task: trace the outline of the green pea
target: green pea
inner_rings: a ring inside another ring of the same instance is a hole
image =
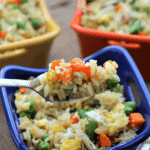
[[[89,0],[86,2],[91,3],[89,2],[94,2],[96,0]]]
[[[126,0],[119,0],[116,2],[112,4],[115,6],[121,2],[126,3]]]
[[[44,134],[42,138],[42,139],[44,142],[46,138],[50,136],[48,134]],[[46,141],[49,143],[50,143],[50,141]]]
[[[29,113],[28,111],[29,114],[30,112],[31,118],[34,118],[36,114],[36,110],[34,108],[31,112],[31,109]]]
[[[148,13],[149,12],[149,8],[148,7],[144,7],[143,9],[142,7],[142,12]]]
[[[90,111],[95,109],[92,107],[90,107],[86,109],[86,111]]]
[[[24,118],[25,117],[30,118],[32,116],[25,111],[21,112],[20,111],[19,117]]]
[[[38,150],[49,150],[50,146],[48,142],[44,141],[40,142],[38,146]]]
[[[125,103],[125,107],[131,107],[133,110],[133,112],[136,108],[136,103],[132,101],[127,102]]]
[[[2,25],[0,23],[0,31],[2,31]]]
[[[133,5],[132,8],[132,10],[139,11],[140,9],[140,7],[136,5]]]
[[[129,29],[130,34],[138,34],[139,32],[140,31],[144,29],[144,26],[140,23],[132,25]]]
[[[50,136],[48,134],[44,134],[42,138],[43,141],[48,137]]]
[[[85,132],[87,134],[91,141],[93,141],[95,134],[94,130],[97,128],[97,122],[94,120],[88,120],[88,124],[84,126],[86,127]]]
[[[31,22],[31,24],[33,28],[38,28],[40,26],[41,22],[40,20],[35,18],[36,19],[32,19]]]
[[[113,78],[115,79],[107,79],[106,81],[106,85],[110,88],[114,88],[116,85],[117,87],[117,85],[119,81],[117,78]]]
[[[115,6],[120,3],[119,2],[119,1],[112,4]]]
[[[33,139],[33,135],[30,131],[31,141]]]
[[[106,27],[108,25],[106,23],[102,23],[99,25],[104,26]]]
[[[130,107],[126,107],[123,109],[125,113],[127,116],[132,113],[133,113],[133,109]]]
[[[134,4],[137,0],[133,0],[129,3],[131,4]]]
[[[35,104],[34,101],[30,100],[25,101],[28,102],[30,102],[30,105],[28,110],[25,111],[29,114],[30,114],[30,117],[33,118],[35,117],[36,112],[35,108]]]
[[[127,1],[125,0],[120,0],[125,3]]]
[[[21,22],[18,24],[18,28],[24,30],[26,29],[26,25],[25,20],[24,22]]]
[[[19,28],[19,24],[18,21],[14,21],[10,23],[11,26],[16,25],[17,28]]]
[[[33,101],[29,99],[30,100],[25,101],[30,103],[29,109],[32,110],[35,108],[35,104],[34,101]]]
[[[113,88],[112,91],[116,93],[120,92],[121,88],[121,85],[119,83],[116,88],[115,86],[114,90]]]
[[[81,119],[83,119],[87,118],[87,116],[84,109],[79,108],[78,111],[79,116],[80,114]]]
[[[23,4],[28,2],[28,0],[21,0],[21,1]]]
[[[12,7],[14,9],[18,9],[19,7],[19,5],[17,4],[13,4]]]

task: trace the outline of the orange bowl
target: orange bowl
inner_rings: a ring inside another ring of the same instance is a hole
[[[79,42],[81,57],[84,58],[92,54],[100,49],[110,45],[118,45],[123,47],[127,49],[135,61],[137,65],[141,72],[144,79],[150,79],[150,73],[147,73],[146,69],[144,68],[150,68],[150,64],[149,51],[148,47],[150,47],[150,36],[135,35],[125,34],[119,34],[114,32],[95,30],[97,29],[86,28],[81,25],[81,18],[83,14],[83,12],[81,8],[79,7],[77,7],[73,18],[72,19],[70,23],[70,27],[76,32]],[[84,2],[87,0],[78,0],[78,6],[82,6],[82,2]],[[125,41],[125,43],[121,42],[124,41]]]

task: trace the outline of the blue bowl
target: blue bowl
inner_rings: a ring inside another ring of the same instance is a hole
[[[125,95],[125,96],[127,100],[131,100],[136,102],[138,111],[144,116],[145,120],[145,122],[142,128],[138,131],[138,135],[132,139],[122,144],[106,149],[109,150],[126,150],[133,149],[138,145],[149,137],[150,133],[150,107],[149,98],[150,100],[149,92],[141,74],[138,69],[134,61],[130,55],[127,50],[119,46],[109,46],[105,48],[104,48],[84,59],[82,59],[86,62],[90,60],[90,59],[94,59],[98,61],[98,65],[102,65],[105,61],[109,60],[113,60],[117,62],[119,66],[117,70],[119,76],[121,80],[121,84],[124,85]],[[6,117],[8,126],[14,142],[16,146],[19,150],[29,150],[29,148],[27,147],[23,141],[22,132],[20,128],[19,127],[19,121],[16,112],[16,110],[14,102],[14,94],[17,89],[16,87],[1,87],[0,89],[0,93],[2,102]],[[1,71],[1,78],[16,79],[27,79],[31,76],[35,77],[49,70],[47,68],[43,68],[41,69],[24,67],[20,66],[11,65],[4,67]],[[130,83],[130,79],[134,84],[136,88],[139,97],[138,101],[134,94],[133,89]]]

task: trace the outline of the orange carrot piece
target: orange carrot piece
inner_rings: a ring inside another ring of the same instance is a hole
[[[74,72],[77,71],[82,71],[83,68],[85,68],[85,65],[83,61],[81,60],[83,59],[77,58],[74,59],[70,62],[72,69]]]
[[[25,34],[23,35],[26,39],[30,39],[31,38],[27,35]]]
[[[70,120],[72,125],[73,124],[78,123],[80,117],[79,116],[75,117],[74,115],[71,115]]]
[[[146,36],[146,32],[141,31],[140,30],[139,35]]]
[[[21,0],[12,0],[8,2],[12,4],[15,3],[20,4],[21,2]]]
[[[100,134],[98,137],[99,145],[102,147],[111,147],[112,145],[112,143],[108,136],[104,134]]]
[[[57,78],[62,80],[62,81],[67,82],[71,80],[73,76],[72,68],[71,67],[64,67],[64,69],[63,68],[60,68],[60,71],[63,72],[63,74],[57,74]],[[64,70],[65,69],[65,70]]]
[[[117,4],[116,7],[116,11],[119,11],[121,8],[122,7],[121,4]]]
[[[91,77],[91,66],[85,66],[82,70],[82,72],[86,74],[87,77],[90,81]]]
[[[90,81],[92,76],[91,75],[91,66],[85,66],[82,70],[83,73],[85,73],[88,79],[88,81]],[[96,77],[97,75],[97,68],[95,68],[95,73],[93,77]]]
[[[63,61],[61,60],[54,60],[56,61],[52,61],[52,63],[51,67],[54,71],[55,69],[56,66],[60,66],[62,64],[59,64]]]
[[[6,30],[2,30],[1,32],[0,30],[0,37],[4,38],[6,35]]]
[[[27,92],[27,88],[23,87],[20,87],[19,90],[20,93],[21,91],[21,94],[26,94]]]
[[[144,124],[145,120],[142,115],[141,113],[131,113],[129,116],[129,120],[128,127],[132,129],[133,128],[139,128]]]

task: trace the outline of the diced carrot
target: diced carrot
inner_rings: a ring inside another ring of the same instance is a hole
[[[131,113],[129,116],[129,120],[128,127],[132,129],[133,128],[139,128],[144,124],[145,120],[142,115],[141,113]]]
[[[80,116],[79,118],[79,114],[76,118],[74,115],[71,115],[70,120],[72,124],[78,123]]]
[[[56,61],[52,61],[52,63],[51,67],[54,71],[55,69],[56,66],[60,66],[62,64],[59,64],[63,61],[61,60],[54,60]]]
[[[85,68],[85,65],[83,61],[81,60],[83,59],[77,58],[74,59],[70,62],[73,72],[78,71],[82,71],[83,68]]]
[[[119,11],[121,8],[122,7],[121,4],[117,4],[116,7],[116,11]]]
[[[20,87],[19,90],[20,93],[21,91],[21,94],[26,94],[27,92],[27,88],[23,87]]]
[[[31,38],[27,35],[25,34],[24,34],[23,36],[27,39]]]
[[[82,70],[83,73],[85,73],[88,79],[91,79],[91,66],[85,66]]]
[[[139,35],[146,36],[146,32],[141,31],[140,30]]]
[[[100,134],[98,137],[99,145],[102,147],[111,147],[112,145],[112,143],[108,136],[104,134]]]
[[[12,0],[8,2],[12,4],[15,3],[20,4],[21,2],[21,0]]]
[[[70,67],[64,67],[64,69],[62,68],[60,68],[60,72],[63,72],[63,74],[59,73],[61,74],[57,74],[57,78],[63,80],[61,81],[67,82],[71,80],[73,76],[72,68]]]
[[[2,30],[1,32],[0,30],[0,37],[4,38],[6,35],[6,30]]]
[[[88,79],[89,82],[91,79],[91,66],[85,66],[82,70],[83,73],[85,73]],[[97,68],[95,68],[95,72],[94,76],[97,76]]]

